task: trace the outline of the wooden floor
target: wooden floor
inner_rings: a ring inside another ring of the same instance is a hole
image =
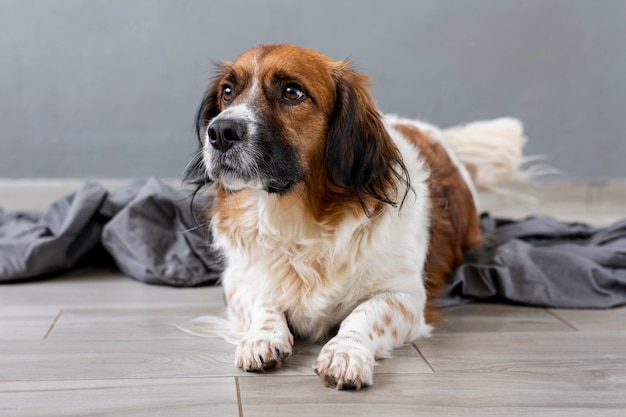
[[[605,311],[543,309],[493,304],[473,304],[444,310],[442,322],[432,338],[399,348],[395,358],[384,360],[376,367],[375,385],[360,391],[337,391],[323,387],[311,368],[320,345],[298,344],[282,369],[268,374],[246,373],[234,368],[234,347],[221,339],[192,337],[175,327],[199,315],[220,314],[224,309],[220,287],[182,289],[145,285],[111,270],[81,270],[47,280],[0,286],[0,416],[300,416],[626,416],[626,307]],[[572,189],[568,197],[553,197],[561,187],[539,191],[555,198],[535,206],[535,210],[603,224],[626,214],[626,193],[617,202],[597,197],[585,187]],[[15,208],[37,207],[43,203],[0,183],[0,206]],[[490,203],[497,214],[519,213],[520,203]]]

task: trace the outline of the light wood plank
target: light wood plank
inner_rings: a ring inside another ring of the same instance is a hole
[[[473,303],[460,306],[442,309],[440,322],[436,324],[437,332],[509,332],[532,331],[572,331],[574,330],[542,308],[524,307],[500,304]]]
[[[40,417],[125,416],[239,416],[237,396],[234,378],[173,378],[169,379],[86,381],[8,382],[0,382],[0,415],[16,417]]]
[[[621,307],[607,310],[583,310],[561,309],[550,309],[552,313],[569,323],[581,332],[606,331],[608,330],[626,332],[626,306]]]
[[[0,306],[0,340],[42,340],[46,335],[50,329],[61,309],[54,307],[24,306]]]
[[[179,329],[177,326],[185,326],[190,321],[200,316],[210,314],[219,315],[224,307],[215,303],[207,303],[202,305],[151,307],[109,307],[87,308],[66,308],[47,339],[52,340],[114,341],[149,340],[197,338]]]
[[[463,374],[400,374],[394,375],[384,374],[375,376],[374,386],[358,391],[337,391],[324,387],[317,377],[292,376],[279,378],[271,376],[261,377],[261,381],[246,379],[240,380],[243,413],[246,417],[265,416],[309,416],[330,415],[353,416],[478,416],[622,416],[626,406],[626,380],[615,382],[607,381],[604,375],[588,373],[566,376],[554,374],[538,379],[532,374],[480,374],[467,373]]]
[[[81,307],[90,307],[129,306],[138,307],[151,306],[158,307],[197,304],[204,304],[218,306],[224,306],[222,288],[218,286],[210,286],[187,288],[177,288],[173,287],[147,284],[134,280],[112,269],[97,269],[75,270],[68,274],[41,281],[36,281],[8,284],[2,284],[0,295],[0,306],[24,306],[28,305],[43,306],[52,306],[60,308]]]
[[[440,333],[429,339],[421,340],[415,343],[437,372],[510,372],[514,374],[528,372],[537,373],[537,378],[554,373],[564,373],[578,371],[602,371],[618,368],[626,371],[626,333],[616,333],[608,331],[592,333],[588,335],[578,332],[527,332],[505,333]]]
[[[39,342],[5,340],[0,346],[0,380],[59,380],[82,379],[137,379],[181,377],[237,376],[238,372],[234,367],[234,351],[233,346],[219,339],[193,339],[182,336],[180,340],[99,341],[60,341],[48,340]]]

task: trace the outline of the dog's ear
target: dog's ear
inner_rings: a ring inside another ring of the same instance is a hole
[[[325,148],[325,163],[330,180],[337,186],[350,189],[357,197],[367,215],[373,214],[374,207],[366,202],[372,198],[395,207],[403,202],[410,187],[408,173],[397,148],[388,133],[369,91],[368,77],[358,73],[346,62],[340,62],[334,70],[336,89],[335,107],[330,122]]]
[[[224,76],[224,71],[225,63],[219,69],[219,73],[214,76],[209,86],[204,95],[195,117],[195,128],[198,140],[201,142],[202,138],[201,134],[203,130],[214,117],[218,115],[220,111],[219,104],[220,84]]]
[[[218,72],[214,77],[204,95],[195,117],[195,129],[199,147],[191,162],[188,165],[183,176],[183,181],[187,183],[201,187],[211,182],[207,176],[204,167],[202,155],[203,141],[202,133],[210,121],[219,114],[220,110],[219,105],[219,97],[220,83],[224,76],[225,63],[222,66],[218,67]]]

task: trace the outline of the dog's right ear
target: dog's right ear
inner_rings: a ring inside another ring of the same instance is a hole
[[[220,83],[224,76],[226,64],[224,63],[218,67],[218,72],[213,78],[209,86],[204,95],[195,117],[195,130],[199,146],[197,151],[192,160],[188,165],[183,176],[183,182],[200,187],[212,183],[206,173],[204,166],[202,153],[203,143],[203,133],[211,120],[220,113],[219,100]]]
[[[198,110],[196,114],[195,123],[195,128],[198,140],[202,146],[202,132],[213,118],[218,115],[220,111],[219,104],[220,83],[224,76],[224,65],[222,65],[218,74],[214,77],[205,93]]]

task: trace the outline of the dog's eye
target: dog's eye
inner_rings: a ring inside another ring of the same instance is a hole
[[[229,85],[224,85],[222,88],[222,101],[227,104],[231,102],[234,96],[233,88]]]
[[[300,99],[304,97],[304,93],[301,88],[297,85],[292,83],[288,84],[287,84],[283,90],[282,95],[283,99],[284,99],[288,101],[295,101]]]

